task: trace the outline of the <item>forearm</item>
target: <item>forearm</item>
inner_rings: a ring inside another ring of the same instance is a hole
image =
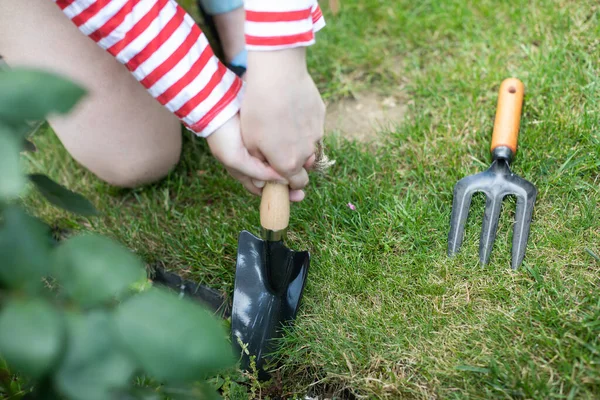
[[[241,100],[242,82],[217,59],[209,45],[207,39],[193,20],[174,0],[54,0],[66,16],[84,33],[123,64],[154,98],[172,112],[191,130],[201,136],[207,136],[238,112]]]
[[[300,74],[307,72],[306,59],[306,49],[302,46],[297,48],[292,48],[275,51],[250,51],[248,54],[248,65],[249,73],[259,73],[262,75],[276,77],[285,76],[289,79]]]
[[[315,33],[324,26],[324,20],[320,8],[315,0],[292,0],[286,1],[264,0],[245,0],[246,16],[245,32],[248,51],[248,70],[247,81],[256,84],[257,80],[261,87],[276,89],[290,79],[294,79],[308,74],[306,63],[306,48],[315,42]]]

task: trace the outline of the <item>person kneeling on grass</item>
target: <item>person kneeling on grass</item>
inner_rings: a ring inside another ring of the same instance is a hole
[[[316,145],[323,137],[325,106],[306,66],[306,47],[315,43],[315,33],[325,25],[317,0],[200,0],[200,7],[213,18],[228,68],[215,55],[201,29],[175,0],[0,0],[0,53],[9,65],[42,68],[70,78],[88,90],[88,95],[69,115],[50,118],[49,123],[67,150],[75,160],[104,181],[120,187],[134,187],[155,181],[167,175],[179,160],[182,142],[180,125],[207,139],[212,154],[253,194],[260,195],[265,181],[278,181],[289,184],[291,201],[302,201],[309,178],[307,172],[314,164]]]

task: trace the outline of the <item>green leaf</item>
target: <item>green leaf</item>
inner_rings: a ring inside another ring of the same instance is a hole
[[[77,314],[73,313],[67,315],[67,329],[69,340],[64,358],[54,378],[57,387],[72,400],[101,400],[113,398],[112,394],[125,388],[128,384],[135,371],[135,365],[122,351],[114,339],[112,325],[112,319],[106,311],[97,310],[84,314]]]
[[[94,306],[114,299],[118,299],[136,283],[145,279],[147,275],[143,263],[135,254],[111,239],[96,235],[87,234],[67,239],[56,248],[55,253],[54,265],[56,277],[63,286],[69,296],[83,306]]]
[[[10,367],[34,379],[42,377],[55,365],[59,355],[64,337],[64,326],[62,316],[49,303],[38,299],[30,299],[26,300],[15,300],[9,301],[0,314],[0,356],[5,359]]]
[[[18,123],[16,122],[9,123],[0,119],[0,129],[6,130],[6,131],[20,140],[33,136],[43,126],[46,121],[38,122],[40,121],[22,121]]]
[[[14,205],[6,208],[3,213],[3,223],[0,228],[0,281],[7,287],[18,289],[24,289],[32,292],[39,290],[42,286],[42,278],[50,273],[49,263],[51,246],[49,240],[50,236],[48,227],[35,218],[29,215],[22,209]]]
[[[30,174],[29,177],[39,191],[48,201],[56,206],[68,211],[85,216],[92,216],[100,214],[88,199],[79,194],[71,191],[42,174]]]
[[[111,399],[118,400],[164,400],[164,397],[155,389],[135,387],[126,390],[121,391]]]
[[[0,127],[0,200],[12,200],[19,197],[25,188],[27,181],[23,171],[20,158],[21,146],[15,135]]]
[[[162,391],[169,400],[188,400],[192,399],[211,400],[221,400],[222,398],[214,388],[204,382],[199,382],[192,386],[172,387],[164,387]]]
[[[247,390],[247,387],[236,382],[230,380],[229,385],[229,386],[227,390],[228,398],[232,400],[246,399],[250,397],[250,395]]]
[[[41,121],[33,121],[27,122],[28,129],[24,132],[24,136],[25,138],[29,138],[35,135],[42,127],[46,125],[47,121],[43,120]]]
[[[226,331],[216,317],[196,303],[156,287],[130,298],[121,304],[115,314],[117,331],[123,345],[128,348],[147,373],[159,380],[172,383],[188,383],[204,378],[215,372],[233,365],[234,360],[230,345],[226,337]]]
[[[82,87],[59,75],[41,70],[29,68],[15,68],[8,70],[0,70],[0,119],[12,125],[21,124],[27,120],[43,120],[51,114],[67,114],[72,108],[86,93]]]
[[[222,398],[217,390],[207,383],[203,382],[198,384],[194,391],[198,396],[195,398],[200,398],[206,400],[221,400]]]
[[[34,121],[36,122],[27,123],[27,128],[23,132],[19,132],[19,135],[22,139],[22,152],[37,152],[37,146],[29,139],[45,125],[46,121]]]

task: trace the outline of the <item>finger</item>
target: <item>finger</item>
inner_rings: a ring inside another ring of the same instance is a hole
[[[255,184],[253,185],[259,188],[263,188],[265,185],[265,181],[263,181],[252,179],[252,183]]]
[[[238,171],[230,169],[227,169],[230,175],[240,182],[249,192],[258,196],[262,195],[262,188],[256,186],[251,178],[244,175]]]
[[[266,162],[266,157],[257,149],[248,149],[250,155],[258,159],[263,162]]]
[[[251,193],[255,195],[260,196],[262,193],[262,189],[257,187],[253,184],[251,179],[247,177],[243,177],[243,178],[238,179],[247,190]]]
[[[312,154],[305,163],[304,162],[303,168],[307,170],[311,170],[313,167],[315,163],[316,159],[316,155],[314,154]]]
[[[248,180],[242,180],[241,182],[246,189],[251,193],[257,196],[261,196],[262,194],[262,189],[260,188],[258,188],[252,184],[251,180],[248,177]]]
[[[271,167],[267,165],[259,159],[253,156],[245,149],[241,154],[240,158],[236,160],[232,167],[242,174],[258,181],[284,181],[286,180]]]
[[[291,189],[299,190],[302,189],[308,185],[309,179],[307,171],[303,168],[299,171],[299,172],[287,178],[289,185]]]
[[[301,202],[305,197],[305,192],[301,190],[290,190],[290,192],[289,197],[291,202]]]

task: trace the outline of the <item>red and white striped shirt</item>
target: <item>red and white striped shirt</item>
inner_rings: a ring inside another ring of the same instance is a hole
[[[175,0],[53,0],[70,20],[84,33],[123,64],[154,98],[177,116],[187,128],[202,137],[206,137],[216,130],[239,111],[243,90],[243,82],[214,55],[206,37],[192,18]],[[325,25],[317,0],[245,0],[246,18],[245,28],[247,49],[251,51],[266,51],[312,45],[315,41],[315,33]]]
[[[246,16],[245,30],[247,50],[270,50],[312,45],[315,41],[315,32],[319,30],[325,25],[323,16],[316,0],[245,0]]]

